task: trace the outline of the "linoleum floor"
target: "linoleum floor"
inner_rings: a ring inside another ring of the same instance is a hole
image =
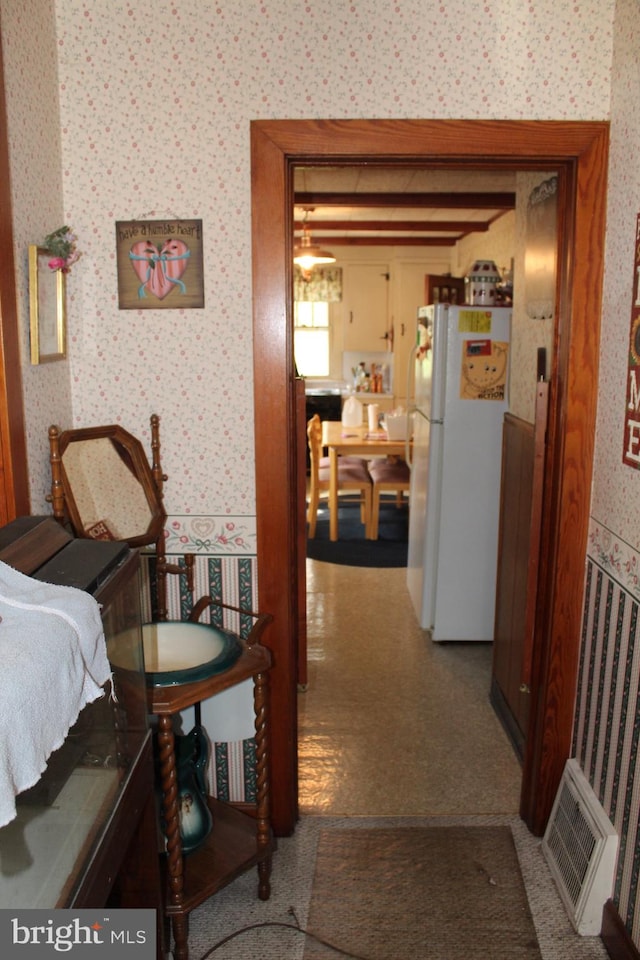
[[[308,688],[299,694],[300,812],[346,816],[390,816],[518,813],[521,766],[489,702],[492,651],[490,643],[434,644],[417,623],[405,585],[406,569],[361,568],[307,561]]]
[[[194,911],[190,918],[190,957],[194,960],[302,960],[305,937],[292,927],[306,927],[320,831],[341,825],[390,826],[416,816],[423,825],[510,825],[513,835],[543,960],[608,960],[600,938],[575,935],[542,854],[539,839],[531,835],[518,815],[521,771],[518,760],[488,701],[492,649],[486,644],[434,645],[416,624],[405,585],[405,569],[354,568],[308,561],[308,675],[306,689],[299,692],[300,820],[293,836],[279,839],[273,863],[271,899],[263,903],[257,899],[257,875],[250,870]]]

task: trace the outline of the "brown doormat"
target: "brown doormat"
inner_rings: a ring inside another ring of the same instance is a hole
[[[349,955],[371,960],[504,960],[542,960],[510,829],[505,827],[407,827],[399,828],[322,830],[320,837],[307,931]],[[304,960],[335,960],[340,954],[309,936],[306,942]]]

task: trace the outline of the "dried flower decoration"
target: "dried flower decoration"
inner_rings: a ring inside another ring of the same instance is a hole
[[[80,254],[76,247],[77,237],[73,234],[68,226],[62,226],[45,238],[43,245],[52,256],[48,263],[49,268],[53,271],[60,271],[65,274],[69,272],[71,267],[79,258]]]

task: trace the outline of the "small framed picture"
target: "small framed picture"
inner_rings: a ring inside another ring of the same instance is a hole
[[[66,278],[63,270],[51,270],[48,265],[52,255],[46,248],[30,244],[29,249],[30,330],[31,350],[31,363],[35,365],[53,361],[66,359]]]

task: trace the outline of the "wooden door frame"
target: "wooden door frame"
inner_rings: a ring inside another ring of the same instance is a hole
[[[600,312],[603,268],[609,124],[604,122],[436,120],[285,120],[251,122],[253,307],[257,546],[260,608],[274,616],[265,641],[273,650],[271,752],[273,825],[279,836],[293,832],[297,818],[297,688],[296,684],[297,564],[296,444],[302,441],[296,427],[294,370],[291,323],[293,168],[298,165],[383,163],[461,168],[557,171],[559,180],[559,267],[556,339],[551,382],[543,529],[529,735],[525,752],[520,813],[533,834],[543,833],[565,762],[570,752],[582,616],[582,588],[587,542],[596,411]]]
[[[0,242],[4,251],[0,263],[0,527],[20,515],[29,514],[30,508],[20,353],[20,343],[17,311],[11,188],[7,120],[2,52],[0,47]]]

